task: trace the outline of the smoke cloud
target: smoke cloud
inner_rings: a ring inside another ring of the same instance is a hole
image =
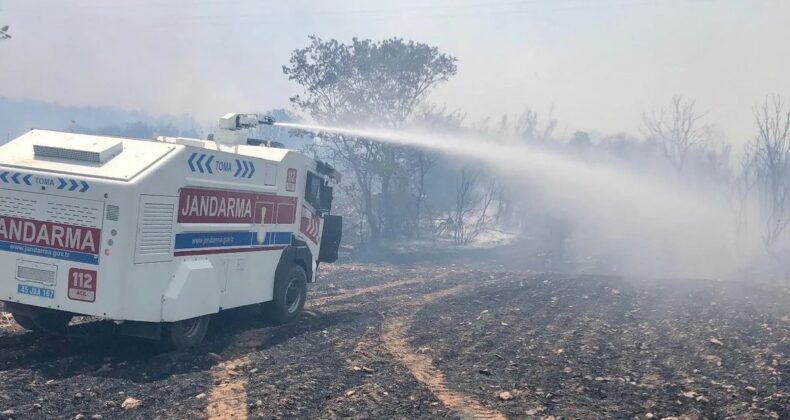
[[[756,240],[750,240],[750,253],[736,246],[733,210],[726,200],[717,193],[658,178],[622,165],[587,161],[540,147],[514,143],[503,139],[457,137],[435,132],[397,132],[385,130],[365,130],[283,123],[279,126],[431,149],[487,166],[497,172],[498,180],[512,191],[524,191],[515,198],[547,213],[554,214],[572,224],[573,233],[570,243],[576,253],[607,256],[617,259],[617,266],[630,274],[658,276],[703,277],[707,278],[728,277],[736,272],[745,256],[759,253]]]

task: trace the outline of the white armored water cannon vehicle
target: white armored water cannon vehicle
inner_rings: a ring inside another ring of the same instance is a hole
[[[199,343],[205,335],[211,315],[232,308],[260,303],[274,322],[285,323],[299,317],[306,299],[307,283],[315,281],[319,263],[336,261],[343,219],[330,214],[333,182],[339,182],[340,175],[329,165],[272,142],[248,139],[248,128],[273,122],[253,114],[229,114],[222,118],[212,140],[160,137],[154,141],[37,130],[31,131],[0,147],[0,299],[19,324],[30,330],[63,331],[74,315],[94,316],[117,321],[123,334],[162,339],[172,347],[185,347]]]

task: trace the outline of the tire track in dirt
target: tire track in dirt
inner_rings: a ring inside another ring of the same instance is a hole
[[[207,418],[211,420],[246,420],[248,416],[248,401],[246,388],[249,381],[237,371],[248,366],[252,361],[248,354],[220,363],[212,369],[211,373],[214,380],[214,384],[208,396],[206,411]],[[251,350],[265,342],[271,337],[271,331],[267,329],[248,330],[239,335],[231,350],[238,352],[243,352]]]
[[[486,419],[506,419],[503,415],[497,411],[484,407],[472,398],[451,390],[447,387],[443,373],[433,366],[433,361],[429,356],[414,352],[410,347],[406,333],[413,319],[413,315],[384,319],[380,331],[383,347],[394,357],[396,361],[406,367],[413,377],[428,388],[444,406],[465,418]],[[214,385],[209,394],[206,409],[207,418],[217,420],[232,420],[247,419],[250,414],[246,389],[249,381],[238,371],[251,364],[250,351],[269,338],[271,332],[267,329],[258,329],[245,332],[236,338],[231,351],[241,356],[220,363],[211,369]],[[449,272],[429,279],[416,279],[400,280],[372,286],[348,290],[341,290],[339,294],[311,299],[309,308],[316,308],[335,305],[351,298],[384,292],[395,293],[389,298],[397,298],[397,309],[412,313],[421,306],[442,298],[454,295],[466,289],[468,285],[461,285],[416,297],[407,291],[393,290],[399,288],[424,284],[447,276]]]
[[[247,390],[248,380],[237,371],[243,369],[251,363],[249,355],[250,351],[269,339],[271,335],[270,329],[258,329],[247,331],[239,335],[232,346],[231,351],[245,355],[220,363],[212,369],[212,376],[214,384],[208,396],[208,402],[205,409],[208,420],[243,420],[249,417]],[[355,297],[389,290],[398,287],[417,284],[421,282],[414,280],[404,280],[363,288],[348,290],[341,290],[340,294],[311,299],[309,307],[313,308],[327,305]]]
[[[246,366],[250,363],[249,357],[244,357],[221,363],[212,369],[212,375],[214,379],[214,386],[208,396],[209,400],[206,410],[207,417],[212,420],[239,420],[248,418],[247,392],[246,394],[247,379],[240,376],[237,370]]]
[[[391,354],[406,367],[415,379],[426,386],[447,408],[455,412],[464,418],[500,420],[507,419],[504,415],[496,410],[484,407],[478,402],[472,398],[459,392],[450,390],[446,384],[444,374],[434,366],[432,358],[426,355],[415,352],[409,345],[407,334],[408,329],[413,320],[413,315],[384,319],[382,330],[382,341]],[[467,285],[461,285],[438,291],[421,297],[413,302],[413,306],[422,306],[442,298],[454,295],[466,289]]]
[[[464,418],[501,420],[506,418],[501,412],[484,407],[474,399],[461,393],[450,390],[446,384],[444,374],[433,365],[433,361],[429,356],[417,353],[410,347],[406,333],[413,319],[413,315],[384,319],[380,331],[380,338],[383,346],[401,365],[405,366],[412,376],[423,385],[446,407]],[[413,314],[419,307],[437,300],[457,294],[468,288],[468,285],[460,285],[416,297],[406,291],[393,290],[404,286],[425,285],[448,277],[452,272],[446,272],[433,277],[416,280],[401,280],[368,287],[344,291],[340,294],[313,299],[311,308],[335,304],[354,297],[384,292],[396,292],[377,301],[388,301],[399,309]],[[348,391],[356,394],[356,388]]]

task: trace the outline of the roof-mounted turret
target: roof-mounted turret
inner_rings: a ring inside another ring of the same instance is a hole
[[[260,125],[271,125],[275,122],[273,118],[269,116],[260,116],[257,114],[247,114],[229,113],[220,118],[218,124],[217,129],[213,136],[213,140],[217,143],[230,146],[241,145],[264,145],[270,147],[282,147],[281,143],[249,138],[249,130],[257,127]]]

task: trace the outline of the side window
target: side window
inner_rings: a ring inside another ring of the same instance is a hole
[[[317,209],[320,207],[320,193],[322,185],[322,178],[312,172],[308,171],[307,176],[305,194],[305,200]]]

